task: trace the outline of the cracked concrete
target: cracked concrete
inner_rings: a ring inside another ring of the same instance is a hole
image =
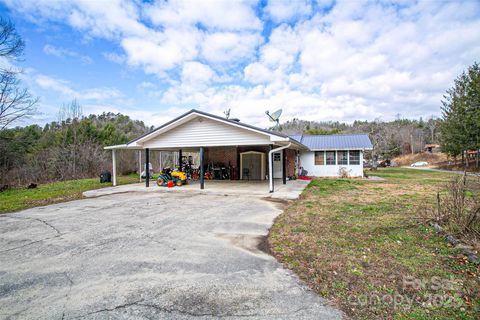
[[[258,250],[258,241],[266,234],[273,220],[281,211],[279,204],[263,200],[259,196],[174,193],[149,193],[116,194],[36,208],[0,216],[0,319],[11,319],[203,319],[221,318],[232,319],[337,319],[342,317],[342,313],[312,292],[272,257]]]

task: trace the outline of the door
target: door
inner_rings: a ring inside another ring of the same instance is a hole
[[[261,154],[257,153],[244,153],[246,154],[242,154],[242,179],[245,180],[260,180],[261,178],[261,172],[262,158]]]
[[[283,157],[282,152],[275,152],[277,153],[273,153],[273,173],[274,173],[273,177],[281,179],[283,174]]]

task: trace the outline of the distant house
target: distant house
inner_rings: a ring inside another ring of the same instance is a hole
[[[365,150],[372,150],[373,146],[367,134],[343,134],[341,135],[296,135],[290,137],[308,147],[309,150],[300,150],[299,165],[308,172],[307,174],[311,176],[326,177],[333,177],[341,175],[342,171],[352,177],[363,177],[363,155]]]
[[[438,144],[425,144],[424,151],[425,152],[429,153],[433,153],[440,152],[440,145]]]

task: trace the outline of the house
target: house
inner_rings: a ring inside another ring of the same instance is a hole
[[[367,134],[341,134],[337,135],[296,135],[290,137],[308,147],[308,150],[301,150],[299,156],[299,164],[303,169],[307,171],[306,175],[321,177],[333,177],[343,175],[347,175],[353,177],[363,177],[363,161],[364,151],[373,149],[372,144]]]
[[[274,180],[279,179],[280,183],[287,184],[287,177],[295,176],[302,165],[311,175],[330,176],[338,175],[338,171],[343,165],[350,171],[352,176],[362,176],[362,151],[372,147],[367,137],[361,136],[359,144],[351,144],[357,141],[354,134],[348,139],[337,136],[337,140],[331,140],[332,136],[323,140],[317,136],[290,137],[283,134],[249,125],[234,119],[228,119],[201,111],[193,109],[188,112],[141,136],[123,145],[108,146],[104,149],[112,150],[112,158],[113,184],[116,185],[116,163],[115,150],[136,150],[140,156],[144,152],[144,164],[150,163],[150,151],[154,150],[176,152],[180,155],[177,159],[182,159],[182,152],[198,152],[200,156],[200,188],[203,189],[205,184],[204,177],[205,170],[212,164],[221,163],[230,168],[235,174],[230,176],[242,180],[268,180],[270,193],[274,191]],[[148,172],[145,186],[149,186]],[[322,165],[329,166],[324,170],[320,169]],[[183,167],[179,162],[178,167]]]
[[[441,151],[440,146],[439,144],[425,144],[424,148],[424,152],[429,153],[436,153]]]

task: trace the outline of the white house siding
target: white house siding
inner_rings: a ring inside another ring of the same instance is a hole
[[[201,117],[197,117],[175,128],[145,142],[143,147],[148,148],[168,148],[221,146],[252,145],[266,145],[271,144],[270,137],[266,135],[216,121]]]
[[[304,168],[304,170],[308,171],[308,176],[327,177],[334,177],[339,175],[340,168],[345,167],[349,173],[350,176],[355,177],[363,177],[363,151],[360,151],[360,165],[315,165],[314,156],[314,151],[300,152],[300,162],[299,166]],[[336,156],[337,163],[338,161],[338,153]]]

